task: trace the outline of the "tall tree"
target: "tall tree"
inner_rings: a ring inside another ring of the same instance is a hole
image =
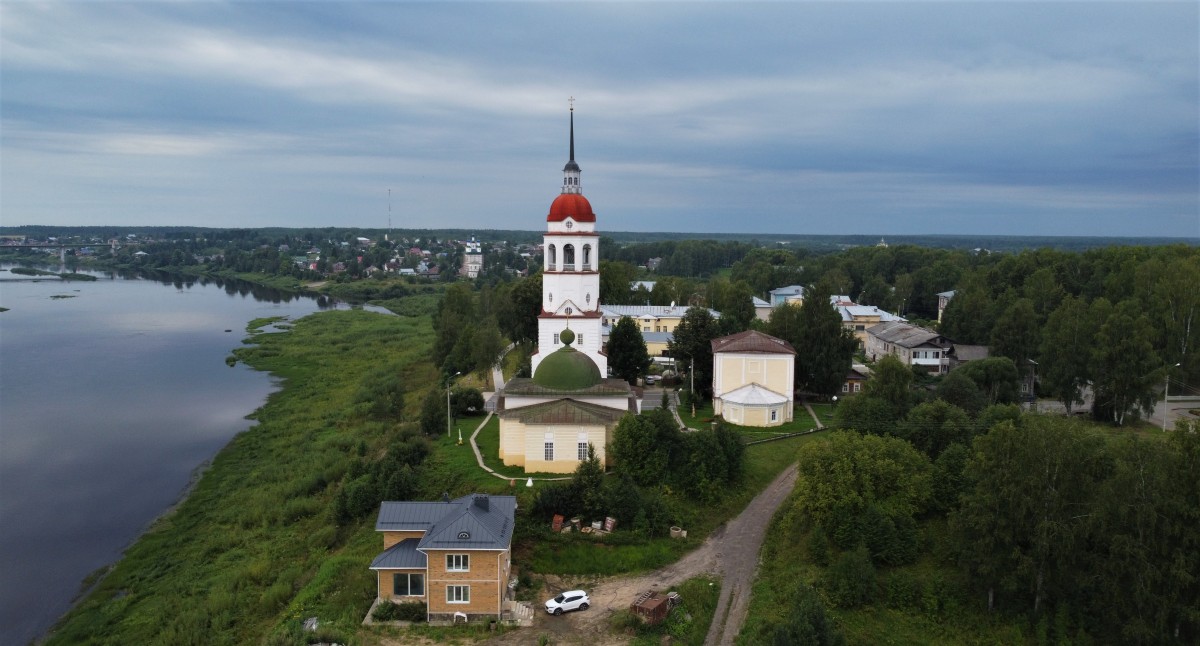
[[[1028,603],[1033,614],[1038,614],[1047,600],[1065,600],[1077,596],[1075,573],[1085,560],[1089,524],[1087,514],[1107,467],[1102,440],[1071,419],[1046,416],[1027,416],[1019,426],[1004,422],[976,439],[964,472],[968,483],[960,508],[951,514],[950,520],[960,559],[987,593],[990,608],[997,590]]]
[[[992,303],[991,296],[983,279],[979,277],[973,277],[960,287],[945,309],[939,330],[946,336],[960,343],[984,344],[988,342],[992,325],[991,307]]]
[[[433,324],[436,336],[434,346],[434,362],[440,365],[453,353],[462,336],[470,330],[475,319],[476,309],[473,295],[469,286],[463,283],[448,286],[433,318]]]
[[[538,335],[538,317],[542,310],[543,287],[542,280],[541,271],[515,282],[508,295],[511,302],[509,307],[501,308],[498,314],[498,321],[502,333],[512,341],[518,343],[535,343]]]
[[[735,334],[749,329],[751,321],[755,319],[756,311],[753,302],[753,296],[750,288],[744,281],[738,281],[731,284],[725,294],[723,302],[719,303],[716,308],[722,313],[721,320],[723,331],[727,334]]]
[[[970,439],[974,426],[968,415],[958,407],[941,400],[916,405],[909,413],[904,422],[898,425],[896,434],[907,440],[933,460],[937,459],[941,453],[954,443],[967,443]]]
[[[799,311],[799,345],[793,344],[797,351],[796,364],[797,384],[808,391],[821,395],[830,396],[839,391],[851,366],[852,358],[858,345],[853,333],[844,327],[840,315],[829,302],[830,291],[825,284],[818,282],[809,292]]]
[[[1158,385],[1162,383],[1163,367],[1153,348],[1153,333],[1148,319],[1140,310],[1139,304],[1131,300],[1120,302],[1096,334],[1090,365],[1094,386],[1097,408],[1118,425],[1123,425],[1128,414],[1134,410],[1149,411],[1152,407]]]
[[[692,307],[687,310],[674,331],[668,346],[670,354],[675,360],[679,369],[693,372],[692,376],[696,392],[706,397],[711,397],[713,368],[712,340],[720,335],[719,324],[706,307]]]
[[[906,416],[913,402],[912,384],[913,378],[913,372],[893,355],[887,355],[875,364],[874,372],[866,383],[866,395],[885,401],[892,409],[894,416],[898,419]]]
[[[1025,370],[1037,352],[1040,332],[1038,316],[1031,300],[1024,298],[1015,300],[1006,310],[1001,313],[991,331],[989,346],[991,356],[1001,356],[1010,358],[1019,370]]]
[[[1063,403],[1069,415],[1074,405],[1083,403],[1082,393],[1089,380],[1089,369],[1092,347],[1097,327],[1091,316],[1088,306],[1081,300],[1069,295],[1050,315],[1043,330],[1039,354],[1038,372],[1042,386]]]
[[[647,374],[651,361],[641,332],[636,322],[629,317],[623,315],[613,327],[606,348],[609,366],[613,374],[632,385],[636,385],[638,378]]]
[[[633,299],[632,285],[637,275],[637,268],[627,262],[602,260],[599,264],[600,278],[600,289],[599,298],[601,303],[615,305],[631,304]]]
[[[985,359],[968,362],[955,370],[972,379],[982,392],[986,395],[988,404],[1005,404],[1017,402],[1019,397],[1019,374],[1013,361],[1006,357],[990,357]]]

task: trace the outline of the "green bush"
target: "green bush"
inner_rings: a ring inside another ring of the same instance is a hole
[[[828,571],[826,577],[826,591],[831,601],[840,607],[851,608],[859,606],[871,600],[875,591],[875,571],[870,554],[865,546],[860,545],[853,550],[843,553]]]

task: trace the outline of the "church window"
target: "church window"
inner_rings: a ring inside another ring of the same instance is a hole
[[[557,265],[557,256],[556,249],[555,245],[550,245],[548,249],[548,269],[555,272]]]
[[[590,304],[591,296],[590,298],[590,293],[587,293],[585,297],[585,302]]]
[[[560,341],[559,340],[559,333],[554,333],[553,338],[553,343],[554,345],[558,345]]]
[[[571,220],[567,220],[565,225],[568,230],[572,229],[573,227],[573,221]]]
[[[778,417],[778,410],[776,409],[771,409],[770,414],[770,421],[773,422],[777,421]]]
[[[580,433],[578,437],[577,446],[577,460],[583,461],[587,459],[588,455],[588,439],[586,433]]]
[[[584,270],[590,270],[591,264],[591,245],[583,245],[583,256],[582,261]]]
[[[580,333],[576,335],[576,344],[578,347],[582,347],[584,335]]]
[[[548,295],[548,301],[551,303],[553,303],[553,296],[552,292],[548,292],[547,297]]]
[[[553,440],[547,440],[544,444],[544,460],[547,462],[552,462],[554,459],[554,444]]]

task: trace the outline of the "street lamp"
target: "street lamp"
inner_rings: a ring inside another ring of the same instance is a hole
[[[1172,366],[1167,367],[1164,382],[1164,400],[1163,423],[1163,432],[1167,431],[1169,411],[1168,401],[1169,375],[1171,368],[1178,368],[1182,363],[1177,363]]]
[[[461,375],[461,372],[457,372],[448,378],[446,387],[447,391],[447,437],[451,438],[451,388],[452,382],[456,377]]]

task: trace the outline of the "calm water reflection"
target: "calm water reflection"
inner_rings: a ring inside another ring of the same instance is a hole
[[[275,387],[268,375],[239,366],[228,368],[223,359],[242,342],[246,322],[258,317],[285,316],[294,319],[334,305],[329,300],[290,295],[241,283],[206,280],[149,279],[103,273],[97,282],[13,281],[19,277],[0,270],[0,306],[11,310],[0,314],[0,643],[23,643],[43,633],[68,607],[84,576],[112,561],[151,521],[179,498],[194,470],[251,423],[243,418],[257,408]]]

